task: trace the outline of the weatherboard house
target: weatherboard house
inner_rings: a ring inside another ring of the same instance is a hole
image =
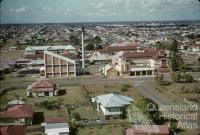
[[[55,84],[48,80],[40,80],[36,82],[35,82],[27,87],[27,96],[37,97],[38,96],[42,97],[45,96],[50,96],[48,97],[56,96],[58,92],[56,84]]]
[[[3,126],[20,125],[32,125],[33,113],[33,109],[32,105],[26,104],[19,104],[21,105],[17,105],[9,107],[4,111],[2,112],[0,112],[0,125]]]
[[[115,118],[119,118],[123,116],[124,116],[126,109],[134,100],[130,97],[122,95],[111,93],[109,94],[108,94],[97,96],[93,98],[92,97],[92,101],[95,105],[96,103],[96,109],[98,112],[102,112],[105,118],[105,119],[109,119],[111,117]]]

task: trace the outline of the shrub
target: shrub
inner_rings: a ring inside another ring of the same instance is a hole
[[[74,111],[71,115],[71,118],[75,120],[75,121],[79,121],[81,118],[79,113],[75,112]]]
[[[129,90],[129,88],[130,88],[132,87],[128,84],[123,84],[121,90],[123,92],[125,92]]]
[[[158,82],[162,82],[164,79],[164,75],[163,74],[159,74],[155,76],[155,80]]]
[[[49,110],[56,109],[60,109],[63,102],[63,99],[58,99],[56,100],[51,101],[45,100],[44,100],[38,103],[36,103],[34,104],[40,107],[43,107]]]
[[[192,83],[194,80],[191,74],[187,73],[173,73],[172,72],[171,77],[174,82],[180,83],[181,82]]]

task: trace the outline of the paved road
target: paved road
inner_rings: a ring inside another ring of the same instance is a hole
[[[135,82],[148,80],[149,79],[153,77],[142,77],[138,78],[73,78],[67,79],[69,78],[55,79],[51,80],[60,86],[76,85],[85,84],[93,84],[110,83],[125,83],[130,81]],[[8,82],[0,82],[1,89],[12,87],[21,88],[26,88],[26,87],[34,82],[40,79],[28,79],[22,80],[24,79],[20,78],[21,80],[12,81]]]

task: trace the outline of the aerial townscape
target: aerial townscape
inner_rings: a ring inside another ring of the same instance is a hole
[[[171,21],[164,21],[152,18],[151,20],[143,21],[108,21],[103,19],[104,21],[74,21],[59,22],[49,21],[49,15],[47,21],[41,22],[39,18],[37,22],[26,22],[21,18],[21,14],[27,15],[33,12],[26,6],[14,10],[13,8],[19,6],[17,2],[12,4],[5,0],[1,0],[1,8],[17,14],[12,19],[12,15],[2,10],[2,18],[0,32],[0,135],[200,135],[200,118],[199,114],[200,98],[200,18],[199,14],[194,14],[196,10],[191,13],[198,19],[187,19],[181,20],[176,18]],[[42,12],[52,11],[52,9],[46,6]],[[200,11],[200,2],[196,0],[194,7],[198,6]],[[100,2],[96,6],[100,8],[106,6]],[[23,4],[24,0],[19,0],[19,4]],[[52,12],[52,17],[57,18],[55,14]],[[24,3],[31,6],[31,2]],[[106,17],[103,12],[102,17]],[[127,15],[122,11],[125,16]]]

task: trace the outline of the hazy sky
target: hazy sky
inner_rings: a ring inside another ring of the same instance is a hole
[[[59,22],[90,22],[113,21],[148,21],[171,20],[200,20],[200,2],[197,0],[3,0],[1,3],[1,23],[41,23],[50,22],[54,23]]]

